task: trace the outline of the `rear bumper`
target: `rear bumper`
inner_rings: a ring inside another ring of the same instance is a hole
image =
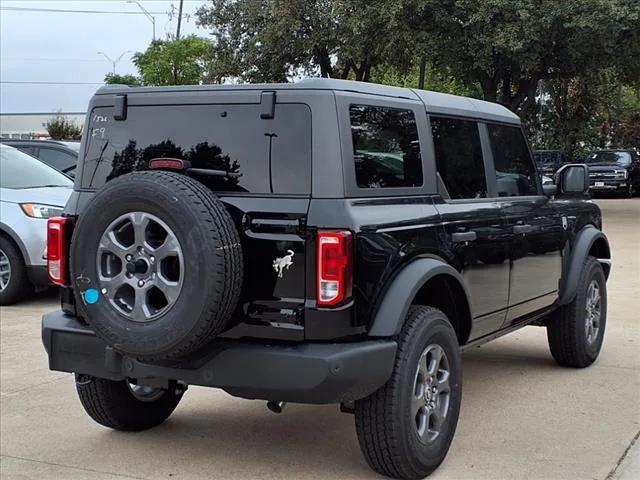
[[[142,383],[147,379],[151,383],[161,380],[179,380],[188,384],[221,388],[232,395],[246,398],[320,404],[352,401],[370,395],[391,377],[397,345],[393,340],[371,340],[347,343],[307,343],[293,346],[259,344],[235,340],[215,340],[204,356],[177,364],[167,365],[150,364],[119,354],[97,337],[91,328],[59,310],[44,316],[42,320],[42,339],[49,358],[50,370],[80,373],[113,380],[136,379]]]

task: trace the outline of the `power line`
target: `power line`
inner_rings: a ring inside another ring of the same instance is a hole
[[[43,85],[103,85],[105,82],[91,82],[57,81],[0,81],[0,84],[20,84]]]
[[[72,13],[95,14],[123,14],[140,15],[144,15],[144,12],[132,11],[110,11],[88,10],[78,10],[56,9],[44,8],[22,7],[0,7],[0,10],[14,11],[37,12],[62,13]],[[166,12],[148,12],[151,14],[162,15],[166,14]]]
[[[3,61],[42,61],[65,62],[98,62],[102,63],[103,61],[102,59],[74,58],[50,58],[28,57],[16,57],[12,58],[3,58]]]

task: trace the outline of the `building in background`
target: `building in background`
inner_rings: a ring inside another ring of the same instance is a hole
[[[80,126],[84,125],[85,117],[85,112],[53,112],[49,113],[0,113],[0,138],[24,139],[43,138],[49,138],[46,126],[49,120],[58,116],[63,116]]]

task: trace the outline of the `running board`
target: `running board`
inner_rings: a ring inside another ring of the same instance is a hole
[[[555,308],[555,306],[551,306],[535,312],[525,317],[513,325],[490,334],[479,338],[461,346],[461,350],[463,353],[468,350],[513,332],[525,326],[532,324],[551,313]]]

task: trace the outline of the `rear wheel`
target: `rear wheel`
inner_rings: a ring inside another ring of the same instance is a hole
[[[588,257],[585,262],[579,279],[577,292],[573,301],[557,310],[550,320],[547,326],[547,335],[551,353],[557,363],[564,366],[582,368],[589,366],[597,359],[603,343],[607,312],[606,280],[602,267],[595,257]]]
[[[82,375],[76,375],[76,388],[82,405],[89,416],[98,423],[109,428],[126,431],[141,431],[157,426],[166,420],[181,400],[183,391],[177,387],[176,382],[170,382],[169,388],[165,389],[137,385],[126,381],[115,381]]]
[[[21,300],[29,294],[33,292],[33,287],[29,281],[25,264],[21,253],[15,244],[10,240],[0,235],[0,305],[9,305],[17,302]]]
[[[435,470],[443,461],[448,451],[456,429],[459,413],[462,389],[460,351],[455,332],[443,312],[430,307],[414,306],[410,310],[399,338],[395,367],[392,376],[384,386],[371,395],[355,403],[355,418],[359,444],[368,463],[378,473],[395,478],[410,479],[423,478]]]

